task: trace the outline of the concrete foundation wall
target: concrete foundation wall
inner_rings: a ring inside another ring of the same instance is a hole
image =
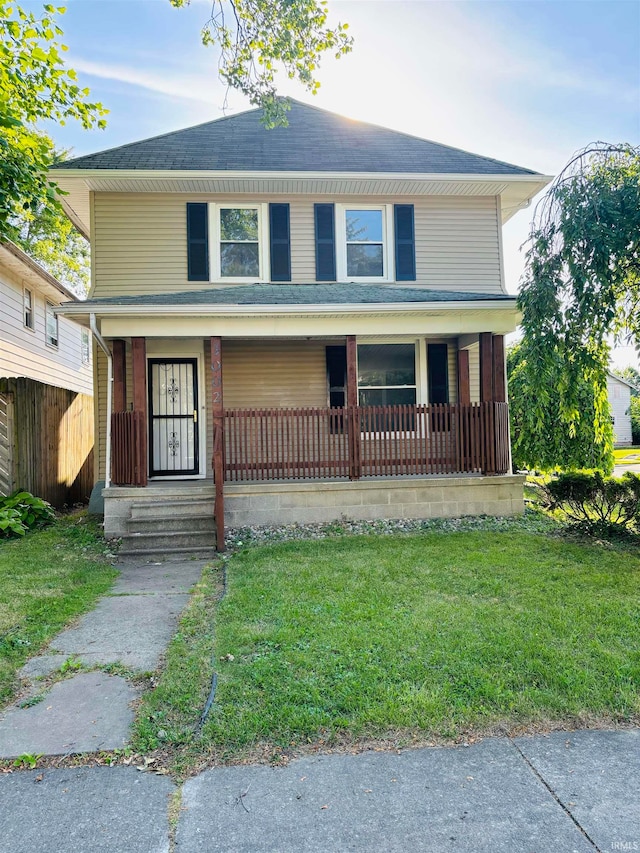
[[[225,526],[230,528],[283,524],[328,522],[345,518],[360,520],[415,518],[421,519],[475,515],[507,516],[523,513],[523,476],[485,476],[387,480],[381,479],[358,481],[229,484],[225,486]],[[179,483],[155,483],[147,488],[113,487],[104,491],[104,532],[107,539],[126,536],[132,514],[139,517],[192,515],[203,512],[214,516],[214,488],[211,482],[183,481]]]
[[[524,509],[523,496],[524,476],[508,476],[389,480],[371,480],[355,482],[233,484],[225,487],[225,525],[230,528],[278,524],[329,522],[344,517],[357,520],[408,518],[421,519],[475,515],[507,516],[522,513]]]

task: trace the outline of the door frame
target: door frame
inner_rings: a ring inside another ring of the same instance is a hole
[[[199,451],[199,460],[198,472],[194,474],[172,474],[148,476],[151,481],[193,480],[206,478],[207,450],[207,410],[206,385],[204,367],[204,348],[202,343],[200,349],[175,348],[174,342],[169,340],[158,340],[152,341],[148,339],[147,346],[146,361],[148,392],[150,392],[149,367],[149,362],[154,360],[177,361],[188,359],[196,360],[196,371],[195,375],[198,385],[198,421],[197,436]],[[151,407],[149,404],[148,414],[147,435],[151,435]],[[150,461],[150,453],[148,459],[149,470],[151,470]],[[149,443],[151,453],[151,440]]]

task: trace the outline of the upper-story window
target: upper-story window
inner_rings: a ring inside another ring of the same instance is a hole
[[[392,240],[391,219],[387,205],[370,206],[366,205],[348,206],[342,205],[337,207],[337,234],[338,238],[337,253],[338,280],[347,281],[386,281],[392,278],[391,248]]]
[[[187,277],[189,281],[243,283],[291,280],[290,236],[289,229],[289,205],[284,203],[246,203],[235,205],[231,203],[212,203],[190,202],[187,206]]]
[[[24,326],[30,330],[34,330],[33,292],[25,287],[23,294],[23,316]]]
[[[253,207],[243,208],[222,207],[218,208],[219,223],[219,252],[220,274],[221,278],[260,278],[260,232],[259,209]]]
[[[81,330],[81,359],[83,364],[88,365],[90,362],[90,338],[89,331],[83,327]]]
[[[266,241],[266,205],[245,205],[244,206],[216,205],[210,205],[211,238],[210,242],[213,247],[212,258],[212,280],[247,281],[251,282],[268,280],[268,261]]]
[[[46,341],[47,345],[57,348],[59,343],[58,324],[58,319],[54,312],[54,306],[48,302],[46,304]]]

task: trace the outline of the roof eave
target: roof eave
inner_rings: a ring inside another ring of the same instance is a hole
[[[512,299],[504,299],[474,301],[470,300],[420,303],[354,303],[265,305],[261,304],[240,305],[218,304],[207,305],[197,304],[178,305],[162,304],[157,305],[113,304],[102,305],[89,302],[74,304],[62,304],[55,309],[55,313],[67,316],[73,316],[94,314],[98,317],[109,316],[167,316],[171,315],[188,316],[250,316],[267,314],[272,315],[311,315],[340,314],[351,315],[414,312],[418,310],[443,311],[515,309],[516,297]]]
[[[42,267],[22,249],[11,241],[0,242],[0,259],[3,253],[6,253],[18,263],[24,272],[29,277],[35,276],[44,285],[54,289],[58,295],[61,295],[71,300],[75,303],[81,303],[78,297],[57,279]]]
[[[468,194],[499,195],[503,201],[502,208],[503,223],[528,204],[551,180],[551,176],[536,174],[506,174],[496,173],[478,174],[399,172],[265,171],[135,170],[106,169],[57,169],[50,172],[50,178],[64,190],[61,200],[67,213],[78,230],[88,239],[91,231],[90,192],[165,192],[169,191],[189,193],[220,192],[220,184],[224,183],[227,194],[235,192],[262,194],[292,193],[291,186],[295,181],[295,192],[326,195],[347,193],[407,196],[413,195],[444,194],[443,187],[449,186],[452,194],[459,194],[465,183],[477,190]],[[235,181],[236,189],[227,189]],[[483,183],[487,188],[485,193],[481,192]],[[282,183],[281,190],[273,184]],[[347,182],[352,189],[345,190]],[[198,190],[192,190],[195,182]]]

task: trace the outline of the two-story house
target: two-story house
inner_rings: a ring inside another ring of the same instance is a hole
[[[78,301],[72,292],[40,266],[20,248],[11,242],[0,243],[0,418],[0,494],[6,495],[17,489],[28,490],[58,506],[86,500],[93,486],[93,446],[94,438],[92,353],[91,336],[88,329],[65,317],[58,317],[54,310],[63,302]]]
[[[386,129],[358,122],[294,101],[287,127],[265,130],[258,109],[66,162],[55,172],[69,216],[92,241],[93,282],[89,300],[62,311],[99,332],[96,364],[98,479],[104,481],[105,531],[144,551],[154,549],[154,523],[166,532],[165,551],[209,543],[214,502],[219,547],[226,525],[322,521],[339,518],[425,517],[476,513],[507,514],[522,511],[522,480],[510,474],[503,336],[517,326],[516,300],[505,292],[500,227],[549,182],[539,173]],[[189,531],[179,513],[198,519],[200,541]]]

